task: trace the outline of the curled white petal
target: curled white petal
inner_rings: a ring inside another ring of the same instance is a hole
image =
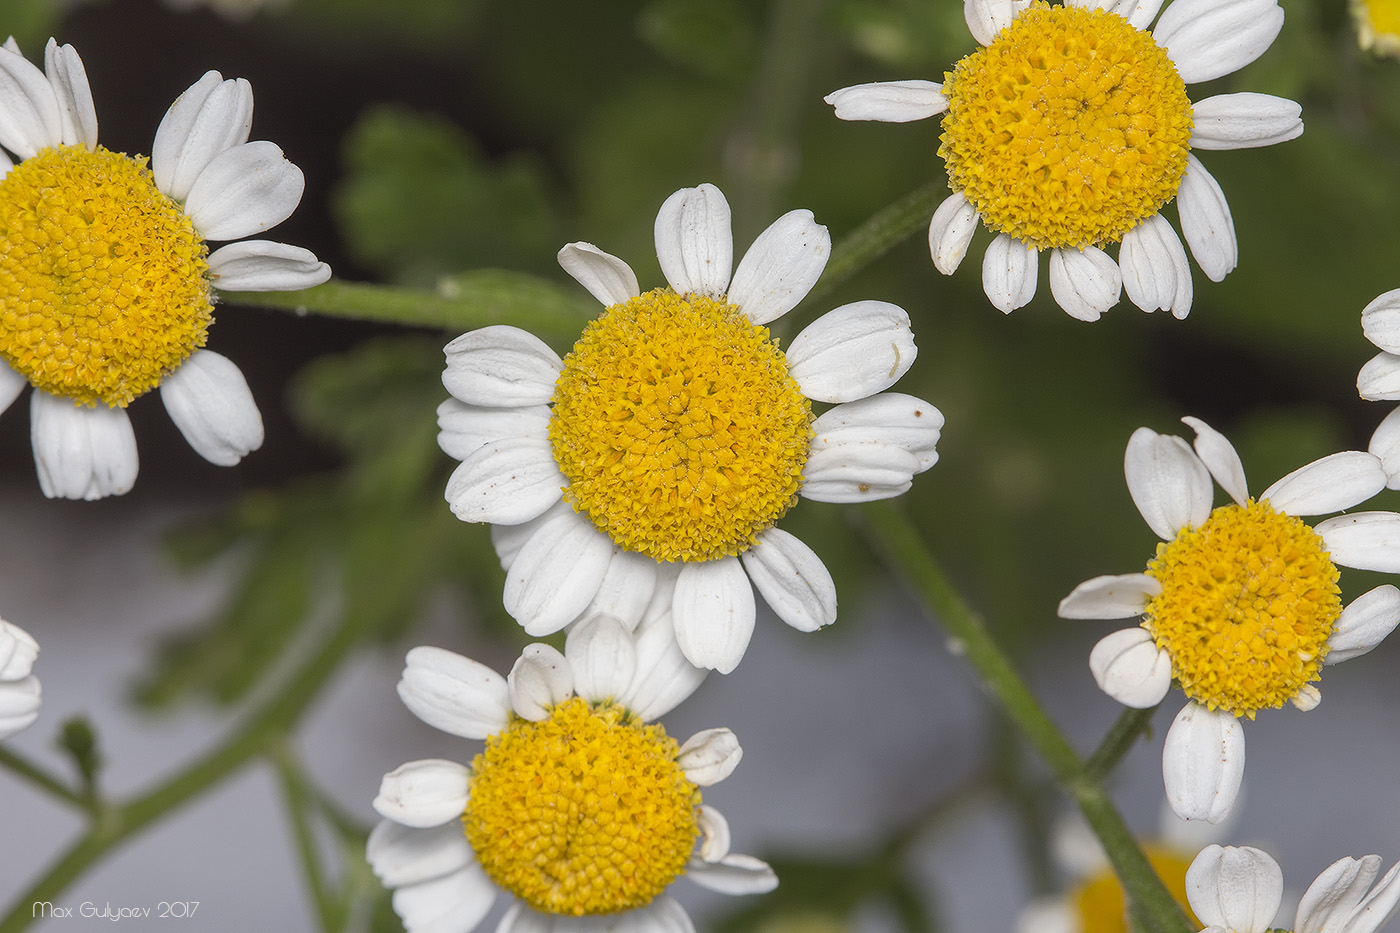
[[[1400,400],[1400,355],[1383,351],[1365,363],[1359,371],[1356,384],[1360,397],[1368,400],[1393,401]]]
[[[1268,500],[1275,509],[1291,515],[1302,516],[1325,514],[1351,508],[1369,499],[1386,487],[1387,477],[1379,458],[1370,453],[1359,451],[1344,451],[1321,458],[1290,473],[1273,484],[1258,497],[1261,501]]]
[[[455,515],[462,521],[502,524],[519,524],[541,515],[559,499],[567,481],[560,472],[547,437],[509,437],[495,443],[484,444],[468,455],[452,474],[445,491],[445,498]]]
[[[978,43],[985,46],[991,44],[1001,30],[1009,26],[1018,13],[1030,5],[1030,0],[964,0],[964,17],[971,33]]]
[[[1385,583],[1352,600],[1341,613],[1327,641],[1329,650],[1324,662],[1328,666],[1364,655],[1380,644],[1395,628],[1400,621],[1400,589]]]
[[[69,399],[54,397],[40,390],[31,393],[31,443],[41,489],[47,497],[93,500],[129,492],[140,469],[134,433],[125,410],[102,405],[92,408],[79,407]]]
[[[695,734],[680,747],[676,761],[685,773],[687,779],[698,786],[707,787],[724,780],[731,774],[741,760],[743,752],[734,733],[726,728],[712,728]]]
[[[753,589],[738,558],[727,557],[706,562],[686,564],[677,578],[673,604],[673,621],[676,639],[688,660],[696,666],[718,670],[722,674],[731,672],[742,658],[752,634],[756,613]]]
[[[1161,584],[1153,577],[1140,573],[1136,574],[1099,576],[1080,584],[1059,603],[1058,616],[1068,619],[1121,619],[1142,615],[1148,601],[1162,592]]]
[[[1105,693],[1117,701],[1132,708],[1149,709],[1160,703],[1171,686],[1172,670],[1170,657],[1153,643],[1151,635],[1141,628],[1130,628],[1114,632],[1100,640],[1091,651],[1089,665],[1096,682]]]
[[[8,47],[0,49],[0,144],[23,159],[31,158],[41,149],[62,144],[63,122],[58,97],[51,83],[41,70],[22,56],[17,49]]]
[[[1071,316],[1082,321],[1094,321],[1118,302],[1122,288],[1121,273],[1117,263],[1102,250],[1089,245],[1082,250],[1057,248],[1051,250],[1049,269],[1051,291],[1057,302]]]
[[[956,270],[965,256],[980,219],[976,210],[961,192],[954,192],[940,203],[931,220],[928,234],[930,251],[935,267],[943,274],[950,275]]]
[[[633,682],[638,664],[637,651],[631,635],[622,622],[610,615],[595,615],[570,628],[565,644],[565,656],[573,673],[573,689],[578,695],[591,702],[599,702],[621,698]]]
[[[1208,926],[1223,927],[1232,933],[1261,933],[1269,927],[1278,911],[1283,893],[1282,873],[1276,861],[1264,851],[1250,847],[1223,847],[1213,843],[1200,851],[1188,869],[1186,876],[1186,891],[1189,902],[1198,919]]]
[[[453,396],[466,403],[486,407],[516,407],[548,404],[553,395],[555,382],[562,367],[562,360],[546,343],[527,331],[507,325],[493,325],[465,333],[449,342],[444,349],[447,364],[442,377],[443,385]]]
[[[826,95],[823,101],[834,107],[835,117],[844,120],[894,122],[911,122],[934,116],[947,110],[948,102],[942,93],[940,84],[923,79],[862,84],[843,88]]]
[[[1191,84],[1207,81],[1229,74],[1252,62],[1267,50],[1282,28],[1284,12],[1276,0],[1174,0],[1162,14],[1153,32],[1153,39],[1168,52],[1183,82]]]
[[[1335,862],[1322,872],[1308,889],[1299,903],[1294,926],[1297,933],[1373,933],[1383,927],[1400,906],[1400,866],[1393,867],[1377,882],[1382,865],[1381,857],[1369,855],[1359,859],[1347,857]]]
[[[754,857],[740,854],[730,854],[715,862],[692,862],[687,871],[687,876],[698,885],[721,893],[735,895],[764,893],[775,889],[778,884],[777,876],[768,864]]]
[[[327,282],[331,275],[330,267],[309,250],[287,244],[264,240],[244,240],[221,247],[209,255],[208,262],[212,283],[219,291],[288,291],[305,289]]]
[[[848,443],[813,449],[804,468],[806,478],[801,491],[802,497],[815,501],[842,503],[874,501],[899,495],[912,487],[912,477],[920,470],[920,460],[915,454],[901,447],[885,444]]]
[[[168,110],[157,129],[151,149],[151,169],[158,189],[177,201],[185,201],[198,177],[217,155],[248,141],[252,122],[253,98],[250,84],[244,78],[224,80],[219,72],[210,70],[177,98]]]
[[[654,230],[658,260],[668,282],[679,295],[693,293],[717,298],[726,292],[732,271],[733,251],[730,208],[722,192],[712,184],[703,184],[695,188],[682,189],[669,196],[658,212]]]
[[[810,210],[795,210],[781,216],[762,232],[746,252],[734,272],[727,296],[728,302],[738,307],[753,324],[766,324],[781,317],[797,305],[817,282],[830,255],[831,241],[827,227],[816,223]]]
[[[1213,96],[1194,103],[1193,126],[1190,144],[1192,149],[1225,150],[1268,146],[1295,138],[1302,134],[1301,106],[1292,100],[1261,93],[1242,92]]]
[[[1333,562],[1344,567],[1400,574],[1400,516],[1394,512],[1352,512],[1326,519],[1314,526],[1314,530],[1321,536]]]
[[[423,828],[438,826],[461,817],[467,803],[470,773],[467,768],[455,762],[439,759],[410,761],[384,776],[378,794],[373,801],[373,807],[381,816],[406,826]]]
[[[192,448],[209,462],[221,466],[233,466],[249,453],[260,448],[264,440],[263,422],[246,380],[236,364],[219,354],[202,349],[196,351],[160,384],[160,397],[170,417]]]
[[[1146,311],[1169,310],[1178,320],[1187,317],[1191,307],[1193,291],[1190,269],[1184,246],[1167,221],[1158,213],[1149,217],[1124,235],[1120,246],[1119,261],[1124,291],[1136,306]]]
[[[428,829],[409,827],[387,819],[377,824],[371,832],[366,845],[366,859],[374,873],[385,886],[392,888],[439,878],[459,870],[472,863],[475,857],[459,825],[451,823]]]
[[[21,680],[29,676],[39,652],[38,643],[29,633],[13,624],[0,620],[0,682]]]
[[[718,810],[711,806],[702,804],[697,817],[697,822],[701,831],[701,843],[698,855],[702,861],[713,862],[718,861],[729,853],[731,834],[728,822]]]
[[[984,254],[982,272],[984,291],[992,305],[1004,313],[1009,313],[1024,306],[1034,297],[1038,274],[1038,251],[1032,246],[1022,243],[1005,233],[997,235]]]
[[[636,274],[626,262],[585,242],[576,242],[564,246],[557,255],[560,266],[605,306],[621,303],[641,294]]]
[[[1361,318],[1363,332],[1367,338],[1379,348],[1390,353],[1400,353],[1400,287],[1386,292],[1373,299],[1363,310]]]
[[[32,725],[37,719],[40,711],[42,695],[41,685],[38,678],[32,675],[22,679],[0,682],[0,739],[4,739]]]
[[[422,883],[402,885],[393,891],[392,904],[407,931],[414,933],[457,933],[474,930],[489,911],[500,890],[474,861],[455,872]]]
[[[504,608],[531,636],[541,637],[559,630],[578,617],[596,594],[613,550],[612,542],[586,519],[566,511],[544,525],[521,548],[508,571],[502,597]]]
[[[1243,729],[1235,716],[1223,711],[1210,711],[1204,706],[1193,701],[1188,703],[1174,719],[1164,742],[1163,759],[1164,788],[1171,808],[1180,818],[1218,823],[1229,815],[1239,794],[1245,762],[1245,747]]]
[[[795,337],[786,353],[790,373],[808,398],[828,402],[846,402],[867,397],[892,386],[912,365],[917,353],[908,314],[900,307],[883,301],[865,300],[841,306],[820,317]]]
[[[645,721],[653,721],[668,712],[691,695],[705,679],[709,671],[691,663],[680,648],[668,612],[636,633],[636,672],[631,683],[619,701]]]
[[[472,739],[483,739],[504,729],[510,719],[511,707],[508,683],[504,677],[482,664],[447,650],[429,646],[419,646],[406,654],[406,665],[397,687],[400,698],[412,713],[425,723],[448,733]]]
[[[778,528],[770,528],[763,532],[756,543],[741,555],[741,561],[754,586],[779,618],[800,631],[813,631],[835,621],[837,612],[837,596],[834,582],[830,573],[815,552],[798,538]]]
[[[508,438],[546,437],[551,409],[543,405],[508,408],[470,405],[450,396],[438,405],[437,414],[439,447],[448,455],[459,460],[464,460],[483,445],[498,443]]]
[[[1368,451],[1380,459],[1387,476],[1387,486],[1392,489],[1400,487],[1400,406],[1391,411],[1375,430],[1368,445]]]
[[[71,44],[60,46],[52,37],[45,48],[45,72],[57,99],[62,127],[62,143],[66,145],[80,145],[90,150],[96,148],[98,136],[98,123],[87,76],[79,55]]]
[[[1193,452],[1183,439],[1139,427],[1131,437],[1125,453],[1125,476],[1133,501],[1149,527],[1164,541],[1170,541],[1184,528],[1197,526],[1209,516],[1213,499],[1211,477],[1206,466]]]
[[[1211,281],[1220,282],[1238,264],[1238,245],[1229,206],[1219,185],[1195,156],[1188,153],[1186,170],[1177,193],[1177,202],[1183,234],[1194,258]]]
[[[1248,499],[1247,482],[1242,462],[1236,450],[1226,437],[1199,418],[1187,416],[1180,419],[1197,433],[1193,446],[1197,455],[1206,466],[1213,478],[1237,504],[1244,505]]]
[[[929,468],[938,461],[937,445],[945,419],[937,408],[919,398],[895,392],[882,392],[867,398],[834,406],[813,421],[812,451],[852,444],[890,445],[907,451],[917,459],[920,472]]]
[[[521,718],[536,722],[545,720],[554,706],[567,700],[573,695],[573,677],[570,665],[558,650],[546,644],[537,643],[527,646],[507,677],[513,711]]]
[[[232,240],[263,232],[287,219],[299,204],[305,185],[304,175],[298,167],[286,159],[280,147],[268,141],[253,141],[225,150],[212,158],[195,179],[185,203],[186,212],[202,236],[212,240]]]

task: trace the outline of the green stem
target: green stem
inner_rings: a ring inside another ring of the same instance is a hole
[[[831,256],[821,278],[808,295],[806,301],[826,294],[910,236],[927,228],[933,212],[947,190],[941,181],[927,184],[881,209],[834,245]]]
[[[340,928],[339,906],[331,896],[321,865],[309,812],[317,805],[302,773],[295,753],[286,741],[275,743],[269,754],[276,767],[292,824],[299,856],[307,882],[315,903],[322,930],[326,933],[333,933]]]
[[[1149,730],[1152,718],[1158,706],[1145,709],[1125,709],[1100,744],[1085,762],[1084,771],[1087,777],[1096,782],[1102,782],[1115,769],[1122,759]]]
[[[1178,904],[1162,883],[1101,785],[1089,775],[1077,753],[1025,684],[987,630],[981,617],[970,607],[947,578],[912,523],[886,500],[868,505],[862,513],[875,533],[870,536],[889,564],[900,571],[951,636],[957,653],[975,669],[985,688],[1050,767],[1057,781],[1072,797],[1100,841],[1125,890],[1135,917],[1149,933],[1195,933]]]
[[[73,790],[46,770],[13,751],[0,746],[0,767],[24,779],[53,796],[85,811],[92,812],[96,805],[94,801]]]
[[[442,280],[435,292],[393,286],[333,281],[305,290],[288,292],[238,292],[225,295],[227,301],[240,305],[288,310],[299,315],[313,313],[374,322],[437,328],[456,333],[496,323],[512,324],[535,333],[576,335],[584,323],[599,311],[598,303],[579,287],[567,287],[524,273],[488,269],[478,270]]]
[[[270,748],[285,737],[357,641],[360,630],[351,617],[333,632],[315,653],[283,682],[282,688],[219,747],[147,793],[124,804],[108,804],[99,808],[89,831],[56,860],[46,873],[21,895],[0,924],[0,933],[20,931],[31,922],[34,903],[54,902],[64,890],[110,850],[173,811]]]

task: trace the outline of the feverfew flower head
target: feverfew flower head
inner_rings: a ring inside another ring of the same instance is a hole
[[[410,651],[398,692],[409,709],[431,726],[487,743],[469,767],[442,759],[411,762],[386,775],[373,807],[385,818],[370,835],[367,852],[372,869],[394,892],[393,904],[407,929],[465,933],[477,927],[501,890],[516,898],[497,933],[683,933],[694,930],[684,910],[663,892],[681,874],[724,894],[772,891],[778,881],[769,866],[754,857],[729,853],[729,826],[719,812],[701,802],[701,789],[727,778],[743,754],[732,731],[708,729],[679,744],[653,720],[684,700],[706,676],[682,657],[665,617],[657,617],[632,634],[617,618],[598,614],[571,628],[562,654],[546,644],[530,644],[507,677],[449,651],[421,646]]]
[[[717,187],[706,185],[676,192],[663,204],[654,227],[658,259],[670,286],[642,292],[628,264],[588,243],[571,243],[559,252],[560,265],[606,306],[564,359],[523,329],[496,325],[467,333],[448,344],[444,384],[453,397],[439,406],[440,445],[462,462],[447,485],[446,499],[461,520],[490,522],[507,575],[503,604],[531,635],[544,636],[593,611],[608,611],[634,626],[648,600],[666,586],[677,638],[691,663],[728,673],[743,657],[755,619],[754,587],[785,622],[806,632],[835,621],[837,602],[831,575],[811,548],[774,525],[800,497],[827,502],[860,502],[900,495],[934,462],[943,417],[936,408],[912,396],[886,392],[912,365],[916,351],[907,313],[883,301],[861,301],[839,307],[807,326],[783,352],[764,326],[791,310],[815,284],[830,254],[829,235],[806,210],[787,213],[761,234],[733,271],[729,205]],[[814,419],[811,402],[835,403]]]
[[[1197,418],[1182,419],[1197,432],[1193,451],[1181,438],[1138,428],[1128,443],[1124,469],[1131,496],[1148,525],[1164,540],[1144,573],[1097,577],[1080,585],[1059,604],[1061,618],[1116,619],[1142,614],[1141,624],[1106,636],[1092,650],[1089,665],[1101,689],[1130,707],[1149,708],[1161,702],[1174,679],[1189,699],[1166,736],[1162,766],[1168,801],[1181,817],[1219,822],[1234,806],[1244,767],[1244,741],[1239,719],[1289,703],[1307,711],[1318,704],[1320,668],[1368,653],[1400,622],[1400,589],[1383,584],[1342,607],[1337,567],[1400,572],[1400,515],[1390,512],[1351,512],[1308,526],[1300,517],[1340,512],[1364,502],[1385,487],[1386,475],[1377,456],[1353,450],[1324,457],[1279,479],[1256,498],[1249,498],[1242,463],[1228,439]],[[1213,509],[1212,476],[1234,501]]]
[[[210,70],[173,103],[156,131],[150,160],[112,152],[97,144],[97,118],[86,74],[76,50],[49,40],[42,71],[23,57],[11,39],[0,51],[0,143],[19,163],[0,151],[0,223],[6,247],[0,258],[0,410],[12,404],[26,384],[32,385],[31,434],[41,489],[50,497],[94,499],[129,491],[139,468],[134,435],[124,407],[157,386],[171,418],[194,449],[213,464],[232,465],[263,442],[263,426],[245,379],[232,361],[204,348],[218,291],[295,290],[325,282],[331,271],[308,250],[264,240],[240,240],[274,226],[291,215],[303,194],[303,175],[272,142],[248,141],[252,114],[251,86]],[[209,252],[208,241],[239,240]]]
[[[1077,320],[1094,320],[1118,302],[1122,289],[1139,308],[1187,316],[1192,302],[1191,273],[1181,241],[1159,211],[1176,198],[1186,243],[1207,277],[1218,282],[1236,266],[1237,247],[1231,215],[1220,187],[1190,150],[1259,147],[1301,135],[1300,107],[1292,101],[1258,93],[1233,93],[1191,101],[1186,86],[1228,75],[1259,57],[1277,36],[1285,16],[1275,0],[1174,0],[1158,19],[1161,0],[1069,0],[1061,6],[1027,0],[965,0],[965,17],[974,38],[983,46],[957,63],[941,84],[922,80],[866,84],[838,90],[826,98],[841,119],[904,122],[944,114],[941,149],[952,193],[935,211],[929,230],[930,252],[939,271],[950,275],[962,261],[979,221],[996,235],[983,257],[983,288],[994,306],[1008,313],[1029,303],[1037,288],[1039,252],[1049,249],[1050,285],[1057,304]],[[1103,249],[1121,243],[1116,260]]]
[[[1193,912],[1207,925],[1201,933],[1269,933],[1281,905],[1283,890],[1282,870],[1273,858],[1258,848],[1208,846],[1197,855],[1186,875],[1187,892]],[[1400,901],[1400,865],[1391,868],[1377,883],[1383,861],[1375,854],[1358,859],[1347,857],[1334,862],[1314,880],[1300,900],[1291,930],[1297,933],[1376,933],[1395,913]]]
[[[7,738],[32,724],[38,716],[41,697],[40,682],[31,672],[39,650],[37,643],[28,633],[14,625],[0,619],[0,739]]]
[[[1358,35],[1358,41],[1361,48],[1379,56],[1400,57],[1400,3],[1395,0],[1351,0],[1350,7]]]

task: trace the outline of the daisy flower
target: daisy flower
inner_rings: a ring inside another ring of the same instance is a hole
[[[730,894],[767,892],[778,882],[766,862],[729,852],[729,826],[718,811],[702,803],[700,789],[725,779],[740,761],[741,749],[730,729],[708,729],[678,745],[654,719],[681,703],[706,676],[682,657],[665,615],[632,633],[615,617],[598,614],[570,629],[563,654],[541,643],[528,646],[507,677],[452,652],[424,646],[410,650],[398,693],[413,714],[436,728],[487,744],[468,766],[444,760],[413,761],[386,775],[373,807],[385,818],[371,833],[366,854],[373,870],[394,892],[393,905],[409,932],[466,933],[479,925],[501,891],[515,898],[497,933],[680,933],[694,930],[684,910],[664,892],[682,872],[704,887]]]
[[[1383,584],[1342,607],[1337,566],[1400,573],[1400,514],[1376,511],[1337,515],[1310,527],[1298,518],[1342,511],[1366,501],[1386,486],[1381,460],[1367,452],[1347,451],[1321,458],[1279,479],[1255,499],[1249,497],[1242,463],[1228,439],[1197,418],[1182,419],[1197,432],[1193,451],[1182,439],[1139,428],[1128,442],[1125,460],[1127,486],[1142,517],[1162,541],[1144,573],[1097,577],[1078,586],[1059,604],[1059,616],[1072,619],[1118,619],[1142,614],[1140,625],[1109,634],[1092,649],[1089,665],[1101,689],[1126,706],[1149,709],[1162,701],[1174,679],[1188,698],[1164,740],[1163,771],[1168,801],[1180,817],[1219,822],[1234,806],[1244,768],[1244,738],[1239,719],[1289,702],[1306,711],[1321,701],[1316,685],[1323,667],[1369,653],[1400,621],[1400,589]],[[1212,476],[1233,501],[1212,510]]]
[[[535,336],[515,327],[492,325],[449,342],[443,383],[453,397],[439,406],[440,445],[461,462],[448,483],[445,496],[459,519],[497,525],[497,548],[515,553],[504,588],[505,609],[534,637],[560,630],[588,610],[602,608],[634,624],[635,611],[598,604],[597,599],[648,600],[661,566],[677,566],[672,607],[676,637],[692,663],[728,673],[741,661],[755,623],[754,587],[789,625],[808,632],[835,620],[837,603],[832,577],[810,547],[774,525],[800,497],[827,502],[861,502],[901,495],[934,461],[943,415],[923,400],[886,391],[909,369],[916,355],[908,314],[885,301],[860,301],[832,310],[805,328],[783,352],[764,326],[791,310],[817,281],[831,250],[828,232],[805,210],[786,213],[761,234],[733,271],[729,205],[717,187],[703,185],[674,193],[662,206],[654,226],[658,259],[670,287],[643,292],[628,264],[588,243],[570,243],[558,253],[562,267],[606,306],[563,360]],[[810,402],[836,403],[814,420]]]
[[[1278,35],[1285,15],[1275,0],[1176,0],[1157,18],[1162,0],[1078,0],[1055,6],[1026,0],[965,0],[965,19],[980,48],[957,63],[941,84],[922,80],[866,84],[842,89],[826,97],[840,119],[906,122],[944,114],[940,150],[952,194],[936,209],[928,241],[936,268],[951,275],[963,258],[979,221],[995,234],[982,263],[983,288],[994,306],[1008,313],[1029,303],[1036,290],[1040,251],[1049,250],[1050,287],[1057,303],[1074,318],[1093,321],[1118,302],[1121,289],[1144,311],[1169,310],[1180,319],[1189,314],[1192,298],[1191,273],[1181,241],[1159,211],[1175,197],[1185,240],[1202,271],[1213,281],[1221,281],[1237,264],[1237,245],[1231,216],[1222,190],[1191,150],[1258,148],[1301,135],[1300,106],[1293,101],[1258,93],[1221,94],[1192,103],[1185,87],[1229,74],[1257,59]],[[1103,248],[1121,243],[1116,261]]]
[[[1202,933],[1268,933],[1281,905],[1283,891],[1282,870],[1273,858],[1258,848],[1211,845],[1202,850],[1189,868],[1186,881],[1189,900],[1196,915],[1207,924]],[[1374,933],[1394,915],[1400,902],[1400,865],[1391,868],[1377,884],[1383,860],[1375,854],[1358,859],[1347,857],[1334,862],[1311,883],[1299,904],[1292,928],[1297,933]]]
[[[0,739],[7,738],[32,724],[38,716],[41,694],[39,680],[30,673],[39,649],[34,639],[26,631],[0,619]]]
[[[1400,3],[1395,0],[1351,0],[1349,5],[1358,34],[1358,41],[1361,48],[1379,56],[1400,57]]]
[[[50,497],[94,499],[130,491],[139,468],[135,439],[125,407],[157,386],[168,413],[192,447],[211,463],[230,466],[263,443],[263,424],[246,382],[235,363],[204,348],[217,291],[293,290],[328,280],[330,269],[306,249],[264,240],[244,240],[210,251],[208,241],[237,240],[275,226],[290,215],[303,195],[303,175],[271,141],[249,141],[253,98],[248,83],[209,71],[174,102],[157,128],[149,160],[113,152],[97,144],[97,119],[87,77],[76,50],[49,40],[42,71],[23,57],[12,40],[0,49],[0,144],[20,162],[0,151],[0,221],[6,248],[0,256],[0,411],[12,404],[27,383],[34,387],[30,406],[32,445],[41,488]]]

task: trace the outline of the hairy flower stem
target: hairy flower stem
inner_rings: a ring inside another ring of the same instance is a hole
[[[1101,844],[1125,891],[1135,920],[1145,933],[1196,933],[1193,927],[1154,870],[1099,782],[1018,675],[977,614],[952,585],[916,529],[903,514],[886,500],[867,505],[861,514],[872,542],[888,563],[902,575],[957,644],[957,652],[978,674],[984,687],[1050,767],[1058,783],[1072,797]]]

